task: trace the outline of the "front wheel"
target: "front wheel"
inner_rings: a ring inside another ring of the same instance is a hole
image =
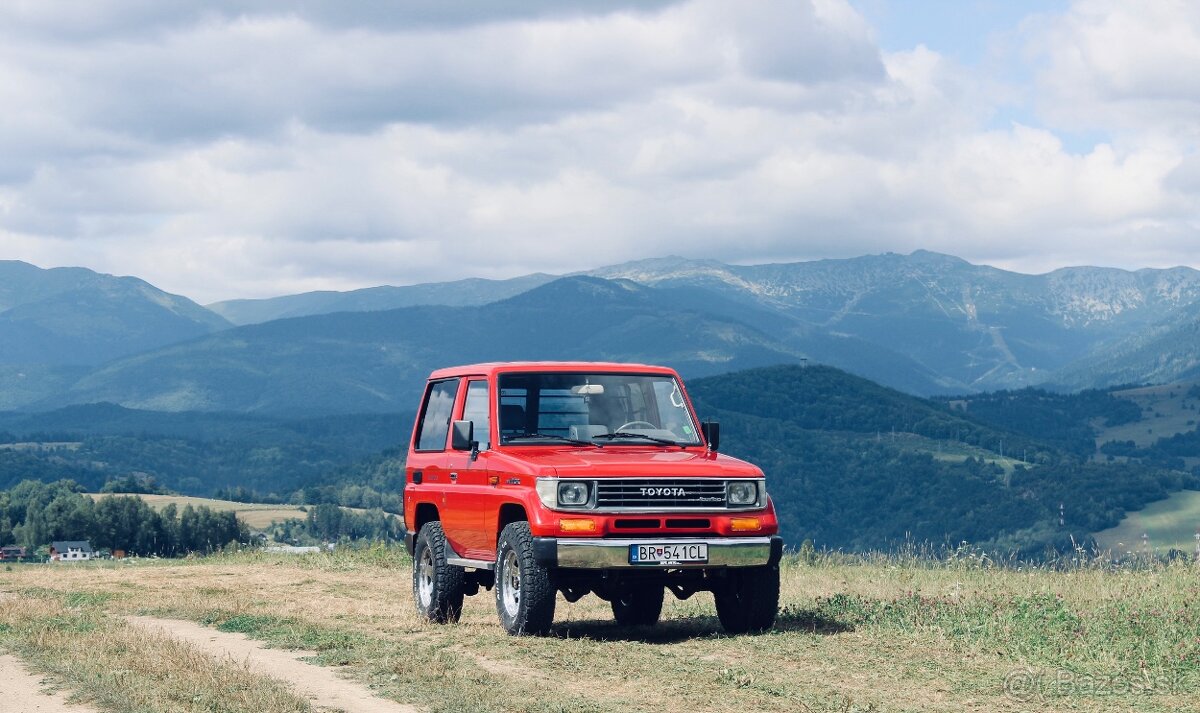
[[[464,594],[464,568],[448,564],[446,560],[448,544],[440,522],[431,522],[423,525],[417,536],[413,558],[413,597],[418,610],[426,619],[438,623],[458,622],[462,611]]]
[[[612,610],[617,623],[624,626],[654,626],[660,618],[664,600],[664,586],[658,586],[643,586],[632,589],[620,595],[611,602]]]
[[[548,569],[537,563],[533,556],[533,538],[527,522],[515,522],[506,526],[500,534],[495,572],[496,605],[501,625],[512,635],[530,634],[541,635],[548,633],[552,624],[557,594]]]
[[[731,634],[765,631],[773,625],[777,614],[780,590],[780,571],[777,565],[763,567],[737,568],[728,570],[726,580],[714,590],[714,595],[718,617],[725,631]]]

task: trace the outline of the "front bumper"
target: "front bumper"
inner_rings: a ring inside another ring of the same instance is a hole
[[[663,542],[664,540],[651,538],[623,539],[593,538],[533,538],[533,557],[543,566],[576,569],[662,569],[773,566],[778,564],[783,552],[783,540],[777,536],[765,537],[728,537],[670,538],[670,542],[682,544],[708,543],[708,561],[704,563],[688,563],[664,565],[631,564],[629,560],[630,546],[650,542]]]

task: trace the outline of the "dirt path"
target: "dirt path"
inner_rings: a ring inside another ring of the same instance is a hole
[[[269,649],[242,634],[222,632],[190,622],[149,617],[131,616],[126,620],[137,626],[160,631],[193,645],[204,652],[217,657],[229,657],[237,661],[247,661],[252,669],[289,684],[316,707],[340,710],[349,713],[418,713],[420,709],[377,697],[367,688],[361,684],[341,678],[330,669],[301,661],[301,657],[316,656],[315,652]]]
[[[0,692],[0,713],[97,713],[96,709],[82,704],[68,704],[61,693],[44,693],[40,677],[32,673],[16,658],[10,655],[0,655]]]

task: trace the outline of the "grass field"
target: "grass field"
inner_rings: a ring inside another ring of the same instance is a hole
[[[148,505],[160,511],[172,503],[181,509],[187,505],[195,507],[204,506],[217,511],[234,511],[239,519],[246,523],[251,529],[263,529],[275,523],[290,519],[304,519],[307,513],[298,506],[275,504],[246,503],[198,497],[171,495],[141,494],[135,496],[142,498]],[[365,510],[358,508],[343,507],[344,511],[365,512]],[[110,494],[89,494],[94,499],[99,499]]]
[[[1196,429],[1200,419],[1200,401],[1187,395],[1192,383],[1174,383],[1113,392],[1116,397],[1131,400],[1143,409],[1143,419],[1137,422],[1099,429],[1097,447],[1110,440],[1123,441],[1134,441],[1139,448],[1149,446],[1159,439]]]
[[[245,503],[190,496],[143,494],[136,496],[143,499],[149,505],[157,510],[161,510],[172,504],[181,509],[188,505],[195,507],[204,506],[216,511],[234,511],[238,518],[254,529],[261,529],[281,521],[306,517],[306,513],[297,506],[286,505]],[[96,500],[109,494],[90,494]]]
[[[572,605],[560,600],[552,637],[513,639],[499,629],[490,592],[468,599],[461,624],[440,627],[417,618],[410,599],[410,563],[402,550],[378,548],[366,551],[289,557],[250,552],[189,561],[71,566],[28,565],[0,571],[0,646],[104,711],[252,711],[266,713],[312,709],[283,686],[227,661],[210,660],[169,638],[139,636],[124,616],[143,615],[189,620],[224,631],[242,632],[273,646],[316,650],[315,661],[372,686],[379,695],[432,711],[653,711],[667,713],[707,711],[1195,711],[1200,683],[1200,568],[1180,563],[1114,570],[1090,566],[1067,571],[991,567],[974,556],[939,564],[918,560],[824,556],[784,561],[782,609],[776,628],[762,635],[725,636],[715,620],[711,595],[701,594],[681,603],[669,597],[662,624],[653,629],[625,629],[612,623],[608,605],[590,596]]]
[[[1110,550],[1118,556],[1128,552],[1145,553],[1147,544],[1152,552],[1163,555],[1173,548],[1194,554],[1197,546],[1196,535],[1200,530],[1200,491],[1181,491],[1163,500],[1152,503],[1142,510],[1128,513],[1116,527],[1095,534],[1096,538],[1102,549]],[[1143,535],[1148,535],[1148,543],[1143,540]]]
[[[889,439],[897,445],[910,451],[927,453],[939,460],[947,462],[961,463],[971,457],[1000,467],[1006,476],[1011,475],[1017,466],[1034,467],[1018,458],[1010,457],[1014,454],[1006,453],[1002,458],[998,453],[971,445],[949,440],[936,440],[913,434],[903,433],[880,435],[884,439]]]

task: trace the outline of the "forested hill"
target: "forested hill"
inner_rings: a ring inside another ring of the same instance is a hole
[[[929,438],[954,440],[998,452],[1005,444],[1037,451],[1050,449],[1045,443],[962,416],[943,404],[906,394],[832,367],[780,365],[737,372],[691,382],[689,391],[701,412],[708,408],[724,412],[752,414],[759,417],[787,422],[797,427],[810,430],[843,431],[867,434],[911,433]]]
[[[1036,556],[1049,546],[1061,551],[1089,541],[1092,533],[1115,525],[1125,513],[1200,481],[1193,473],[1142,463],[1096,463],[1049,443],[977,421],[942,404],[908,396],[829,367],[778,366],[696,380],[688,388],[702,416],[721,420],[724,451],[757,463],[763,468],[787,538],[793,545],[809,539],[819,546],[852,549],[888,548],[908,540],[935,544],[968,542],[1006,553],[1016,550]],[[1066,520],[1059,526],[1060,503]]]

